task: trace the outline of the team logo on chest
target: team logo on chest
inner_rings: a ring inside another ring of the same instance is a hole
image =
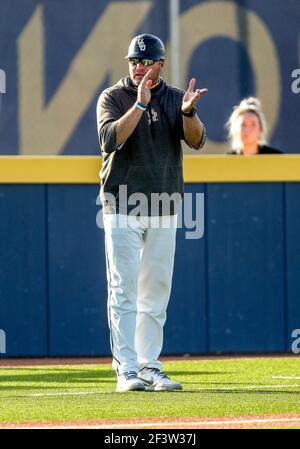
[[[157,112],[153,109],[151,108],[152,123],[153,122],[158,122],[159,120],[158,112]],[[151,119],[149,111],[147,111],[148,121],[149,126],[151,123]]]
[[[145,42],[144,44],[144,40],[143,38],[139,38],[137,42],[138,45],[141,51],[145,51],[146,47]]]

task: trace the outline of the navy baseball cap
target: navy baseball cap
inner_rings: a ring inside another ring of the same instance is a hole
[[[127,56],[125,56],[125,59],[136,58],[146,59],[150,59],[156,61],[161,59],[165,59],[165,50],[163,42],[157,37],[153,35],[149,34],[140,34],[142,35],[135,36],[132,40],[129,46]]]

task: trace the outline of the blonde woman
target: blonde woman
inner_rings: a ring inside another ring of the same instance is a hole
[[[277,154],[282,152],[267,145],[267,126],[265,117],[262,111],[260,101],[254,97],[248,97],[250,98],[243,99],[239,105],[235,106],[231,115],[226,125],[231,143],[231,149],[227,154],[240,154],[249,156],[259,154]]]

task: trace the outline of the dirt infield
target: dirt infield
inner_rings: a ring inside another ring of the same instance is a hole
[[[84,420],[62,421],[46,421],[0,423],[0,428],[13,429],[41,429],[116,429],[215,429],[259,429],[282,428],[300,428],[300,414],[277,414],[275,415],[269,415],[222,417],[189,417],[167,418],[155,417],[157,418],[142,418],[102,420]]]

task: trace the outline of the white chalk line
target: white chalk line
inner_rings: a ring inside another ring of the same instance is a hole
[[[202,391],[212,390],[223,391],[248,390],[256,389],[291,388],[300,387],[300,384],[282,384],[276,385],[240,385],[229,387],[201,387],[196,389],[198,390],[193,392]],[[26,394],[18,395],[14,395],[13,397],[23,398],[30,397],[41,397],[62,396],[93,395],[97,395],[105,393],[112,393],[108,391],[103,392],[99,391],[92,391],[86,392],[82,391],[70,392],[61,392],[39,393]],[[190,390],[186,389],[179,393],[188,392]],[[2,398],[7,397],[12,397],[10,396],[1,396]],[[158,394],[156,391],[154,394]],[[139,392],[140,395],[142,392]],[[149,394],[149,392],[146,393]]]
[[[300,379],[300,376],[272,376],[273,379],[288,379],[295,380]]]
[[[88,392],[84,392],[80,391],[82,392],[64,392],[46,393],[37,393],[25,395],[19,396],[22,397],[35,397],[52,396],[59,396],[78,395],[85,395],[100,394],[100,392],[98,391]]]
[[[229,391],[239,389],[253,389],[276,388],[287,388],[300,387],[300,384],[289,384],[285,385],[279,384],[281,385],[250,385],[242,386],[238,385],[235,387],[208,387],[198,388],[196,389],[200,391],[203,390],[216,390]],[[79,395],[92,394],[101,394],[101,392],[97,391],[93,391],[95,392],[76,392],[54,393],[44,393],[46,394],[41,393],[29,395],[27,396],[43,396],[66,395],[74,395],[81,394]],[[184,393],[185,389],[181,392]],[[156,393],[157,395],[157,392],[153,392]]]

